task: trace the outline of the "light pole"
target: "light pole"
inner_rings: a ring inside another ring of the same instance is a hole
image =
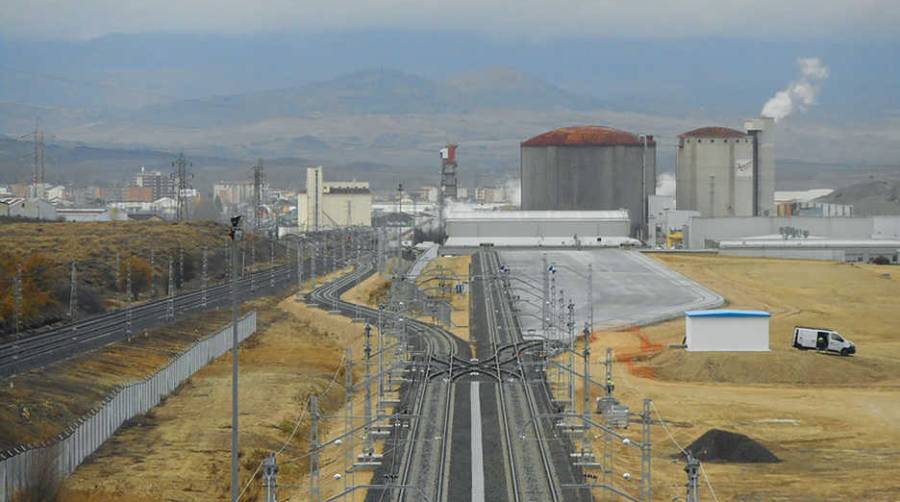
[[[238,242],[243,239],[243,232],[240,226],[241,216],[233,216],[231,220],[231,227],[229,235],[232,240],[232,284],[231,288],[232,326],[232,336],[233,340],[232,355],[233,360],[232,369],[232,440],[231,463],[231,502],[237,502],[239,497],[238,458],[238,349],[239,342],[238,329],[238,307],[237,270],[238,266],[237,255]]]

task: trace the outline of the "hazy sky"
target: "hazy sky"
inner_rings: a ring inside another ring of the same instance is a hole
[[[498,36],[535,40],[560,37],[588,36],[643,38],[690,37],[717,37],[759,39],[785,38],[794,39],[815,38],[900,39],[900,0],[641,0],[460,0],[446,1],[424,0],[51,0],[4,0],[0,12],[0,35],[7,38],[46,39],[88,39],[115,33],[140,33],[162,31],[237,34],[287,30],[330,31],[346,29],[469,30]]]

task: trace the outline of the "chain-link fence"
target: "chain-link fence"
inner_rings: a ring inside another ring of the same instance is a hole
[[[159,404],[162,397],[166,396],[208,363],[226,353],[232,346],[231,324],[221,330],[197,342],[189,349],[156,373],[144,380],[120,387],[107,397],[105,401],[60,434],[55,439],[40,445],[23,445],[0,453],[0,501],[9,501],[16,493],[29,487],[32,483],[46,481],[47,476],[61,479],[70,475],[85,459],[100,447],[126,421],[148,411]],[[254,311],[238,322],[238,335],[241,342],[256,331],[256,312]]]

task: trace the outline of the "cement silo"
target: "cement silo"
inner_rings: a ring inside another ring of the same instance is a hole
[[[733,216],[749,216],[753,215],[752,140],[750,135],[738,130],[722,127],[704,127],[680,134],[676,162],[676,208],[680,210],[695,210],[708,217]]]
[[[621,130],[600,126],[578,126],[558,129],[541,134],[521,143],[520,177],[521,181],[521,206],[523,210],[608,210],[627,209],[632,223],[632,235],[639,235],[646,222],[647,196],[656,192],[656,146],[652,136],[640,136]]]

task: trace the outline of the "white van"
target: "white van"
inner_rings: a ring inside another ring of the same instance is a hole
[[[804,327],[797,326],[794,330],[793,341],[793,346],[798,349],[803,350],[807,350],[814,349],[820,351],[826,351],[838,353],[843,356],[847,356],[856,352],[856,347],[854,343],[841,337],[838,332],[828,329]]]

